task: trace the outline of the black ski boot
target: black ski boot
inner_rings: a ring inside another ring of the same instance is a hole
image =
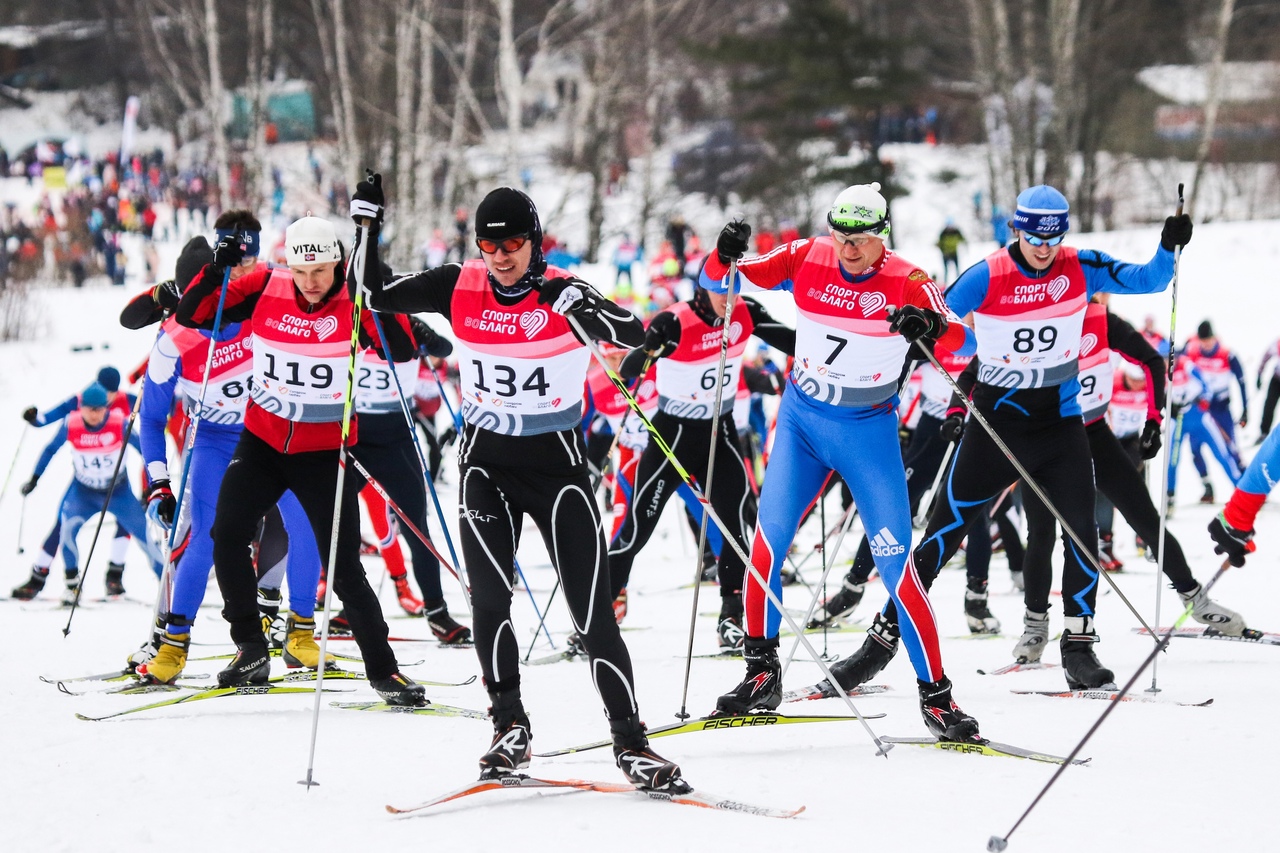
[[[107,597],[117,597],[125,594],[125,590],[122,583],[122,577],[125,566],[119,563],[109,563],[105,578],[105,593]]]
[[[258,638],[247,642],[237,643],[237,654],[228,667],[219,672],[217,676],[218,686],[222,688],[252,685],[266,685],[270,671],[270,656],[264,639]]]
[[[1098,640],[1091,616],[1078,617],[1065,617],[1064,630],[1060,644],[1062,662],[1067,683],[1072,690],[1093,689],[1114,689],[1114,672],[1102,666],[1092,648]]]
[[[470,629],[454,620],[448,611],[446,602],[441,599],[434,601],[426,601],[425,606],[426,616],[431,631],[442,645],[465,645],[472,643],[472,637]]]
[[[975,741],[980,739],[977,721],[963,712],[952,699],[952,685],[949,679],[943,675],[938,681],[930,683],[918,680],[919,696],[922,716],[930,732],[940,741],[951,741],[956,742]]]
[[[489,712],[494,724],[494,736],[489,749],[479,760],[482,779],[495,778],[528,767],[531,757],[531,725],[522,704],[517,680],[516,686],[506,690],[490,691],[491,705]]]
[[[743,651],[748,671],[742,682],[730,692],[719,697],[715,714],[734,716],[747,714],[757,709],[773,712],[781,703],[782,697],[781,682],[781,669],[778,657],[779,638],[759,638],[745,637]]]
[[[740,593],[727,596],[721,598],[722,605],[717,626],[717,634],[721,650],[742,649],[745,638],[743,623],[744,606]]]
[[[880,673],[896,654],[900,640],[900,631],[897,624],[886,621],[881,613],[877,613],[862,646],[852,655],[833,664],[831,670],[842,691],[832,691],[837,695],[867,682]]]
[[[33,568],[31,575],[25,583],[11,590],[11,597],[17,600],[24,601],[32,600],[43,590],[49,572],[47,568],[43,569]]]
[[[685,794],[694,790],[683,779],[678,765],[656,754],[650,747],[643,724],[636,713],[621,720],[610,720],[610,727],[616,764],[631,783],[640,789],[676,794]]]
[[[821,614],[814,617],[809,623],[807,627],[812,629],[826,624],[830,625],[837,620],[851,614],[862,600],[865,590],[866,580],[855,580],[852,576],[846,576],[840,590],[833,596],[823,603]]]
[[[1201,480],[1204,490],[1199,503],[1206,504],[1211,504],[1215,503],[1215,496],[1213,486],[1209,477],[1205,475]]]
[[[425,695],[425,688],[410,679],[399,672],[395,672],[387,678],[377,679],[370,679],[370,685],[388,705],[407,707],[419,707],[428,705]]]
[[[987,581],[983,579],[968,579],[964,601],[964,610],[969,629],[972,634],[998,634],[1000,630],[1000,622],[989,610],[988,604]]]

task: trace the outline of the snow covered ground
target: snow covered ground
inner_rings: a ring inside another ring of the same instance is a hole
[[[694,786],[751,803],[808,807],[794,822],[714,813],[595,793],[505,792],[481,795],[418,817],[392,818],[381,807],[418,802],[471,780],[490,735],[487,724],[473,720],[349,713],[324,707],[315,770],[320,787],[307,791],[296,783],[306,772],[311,696],[234,697],[91,724],[72,715],[111,712],[162,697],[66,696],[36,679],[114,670],[145,636],[150,609],[130,601],[85,606],[63,639],[67,614],[52,604],[63,588],[57,567],[38,603],[0,602],[8,639],[0,659],[0,752],[0,848],[7,851],[158,850],[273,850],[301,844],[324,850],[428,845],[435,848],[690,850],[743,843],[776,851],[823,845],[872,850],[982,850],[989,835],[1004,833],[1054,771],[1052,765],[899,747],[880,759],[856,722],[709,733],[655,740],[658,751],[679,761]],[[1280,649],[1178,639],[1160,663],[1161,704],[1128,703],[1118,708],[1084,751],[1091,766],[1069,770],[1010,842],[1012,851],[1168,850],[1265,845],[1272,832],[1264,775],[1278,754],[1258,715],[1280,692],[1268,679]],[[19,414],[27,405],[50,406],[83,387],[104,363],[129,371],[146,355],[152,337],[117,326],[123,289],[39,290],[43,327],[36,341],[0,345],[0,465],[16,457],[16,471],[0,506],[0,551],[7,549],[0,587],[20,584],[55,512],[70,467],[63,449],[27,502],[24,521],[17,492],[53,429],[24,431]],[[1104,709],[1104,703],[1012,695],[1010,689],[1059,689],[1060,669],[988,678],[974,672],[1007,664],[1023,611],[999,556],[992,566],[992,608],[1006,626],[1003,639],[969,640],[961,608],[963,572],[944,570],[932,595],[958,700],[992,739],[1065,755]],[[1279,297],[1264,276],[1277,267],[1276,222],[1200,227],[1184,258],[1180,294],[1180,339],[1206,316],[1252,368],[1274,335]],[[693,545],[677,513],[671,510],[633,573],[626,638],[634,659],[642,715],[651,726],[666,724],[679,707],[690,606]],[[585,665],[570,662],[526,669],[523,684],[538,751],[606,737],[607,729]],[[1280,627],[1280,579],[1274,571],[1280,516],[1268,507],[1259,518],[1260,552],[1246,570],[1228,572],[1213,594],[1264,630]],[[862,711],[888,715],[870,724],[881,735],[922,736],[911,668],[902,654],[880,678],[893,692],[857,700]],[[1151,648],[1120,601],[1105,589],[1099,600],[1100,657],[1124,679]],[[1198,485],[1188,466],[1171,528],[1181,539],[1198,577],[1206,581],[1218,564],[1204,527],[1216,509],[1197,505]],[[397,654],[416,678],[457,682],[479,672],[473,653],[416,643],[397,643]],[[688,707],[702,714],[741,677],[742,663],[700,659],[693,664]],[[620,780],[607,750],[535,761],[532,771],[549,776]],[[1126,572],[1113,578],[1149,619],[1154,618],[1155,572],[1119,534]],[[1151,256],[1159,232],[1150,229],[1071,238],[1137,262]],[[519,557],[541,608],[553,586],[553,573],[535,530],[528,528]],[[194,655],[230,649],[216,606],[201,611]],[[1113,307],[1138,322],[1149,311],[1167,324],[1169,297],[1117,299]],[[131,599],[151,600],[156,585],[136,549],[124,578]],[[428,690],[435,701],[483,710],[487,697],[478,685]],[[522,591],[512,606],[520,638],[532,642],[536,616]],[[102,541],[88,570],[87,597],[100,596],[106,560]],[[789,688],[817,681],[817,667],[800,656],[786,679]],[[360,682],[329,682],[340,700],[375,699]],[[714,652],[713,618],[699,617],[695,652]],[[842,702],[827,700],[785,707],[788,712],[842,714]],[[864,635],[842,632],[828,637],[831,654],[850,654]],[[420,621],[392,618],[393,635],[429,638]],[[559,647],[570,625],[558,601],[548,622]],[[809,591],[798,585],[785,591],[789,606],[805,607]],[[1160,620],[1168,625],[1179,599],[1165,589]],[[874,586],[859,614],[867,620],[884,595]],[[456,474],[449,470],[440,500],[452,507]],[[855,543],[851,537],[829,585],[833,591]],[[191,662],[188,672],[214,674],[219,662]],[[459,592],[446,584],[453,613],[466,614]],[[384,610],[399,617],[389,583],[383,585]],[[707,588],[698,610],[716,611],[715,590]],[[375,586],[383,573],[379,559],[365,558]],[[798,554],[809,553],[815,534],[806,530]],[[815,556],[804,569],[811,582],[820,576]],[[1212,698],[1208,709],[1170,705]],[[1230,489],[1217,474],[1220,501]]]

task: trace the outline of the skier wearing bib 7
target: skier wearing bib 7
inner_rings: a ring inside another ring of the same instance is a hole
[[[930,731],[940,739],[964,741],[978,738],[978,724],[952,701],[950,680],[944,675],[934,615],[908,553],[911,539],[911,517],[898,435],[897,384],[913,342],[966,355],[973,351],[972,332],[951,312],[930,275],[884,247],[890,230],[887,203],[876,184],[850,186],[839,194],[827,216],[828,236],[793,241],[765,255],[743,258],[751,229],[738,221],[725,226],[698,282],[713,290],[735,259],[741,274],[758,287],[791,290],[798,310],[794,367],[779,410],[773,451],[760,499],[759,521],[750,553],[752,566],[780,598],[782,563],[805,510],[834,470],[845,480],[871,534],[872,556],[889,592],[906,613],[902,631],[918,680],[922,715]],[[776,708],[782,700],[777,649],[780,617],[750,572],[745,581],[747,675],[741,683],[717,701],[718,713],[743,714],[758,708]]]

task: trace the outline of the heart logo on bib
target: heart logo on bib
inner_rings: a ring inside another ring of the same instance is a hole
[[[1079,353],[1082,355],[1089,355],[1094,349],[1098,342],[1097,336],[1092,333],[1088,333],[1082,336]]]
[[[338,319],[333,316],[328,316],[315,321],[313,327],[318,340],[322,341],[333,334],[338,329],[339,323]]]
[[[734,321],[729,328],[729,341],[735,345],[741,336],[743,330],[741,323]]]
[[[865,317],[869,318],[886,307],[887,302],[884,294],[877,292],[865,292],[859,296],[858,303]]]
[[[519,324],[528,339],[533,339],[547,324],[548,320],[548,316],[546,311],[542,309],[536,309],[522,314],[519,319]]]
[[[242,341],[242,345],[244,349],[248,350],[252,350],[253,346],[253,340],[252,336],[248,336]]]
[[[1047,289],[1051,299],[1055,302],[1059,301],[1069,288],[1069,281],[1065,275],[1059,275],[1048,284]]]

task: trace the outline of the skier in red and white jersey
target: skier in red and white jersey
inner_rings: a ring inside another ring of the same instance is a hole
[[[270,659],[258,615],[255,574],[249,548],[265,512],[289,489],[296,495],[308,517],[318,544],[331,542],[348,367],[354,322],[352,300],[342,276],[342,251],[333,225],[308,215],[285,229],[289,267],[253,270],[227,285],[222,321],[225,325],[253,318],[253,376],[244,429],[222,480],[213,533],[216,572],[238,656],[217,677],[222,687],[264,682],[268,674]],[[328,567],[328,577],[344,606],[345,615],[363,657],[371,686],[390,704],[419,705],[426,701],[424,689],[399,673],[379,604],[359,562],[358,477],[344,478],[336,565]],[[211,327],[216,316],[224,270],[240,265],[245,248],[233,237],[219,240],[212,264],[202,270],[182,297],[175,316],[187,327]],[[393,361],[414,358],[414,347],[403,319],[388,316],[382,324],[389,338],[381,341],[370,313],[360,316],[359,338],[389,349]],[[347,443],[358,443],[358,419],[353,419]],[[373,275],[381,271],[374,259]]]
[[[590,657],[590,672],[604,705],[613,737],[615,761],[635,786],[665,791],[688,791],[678,766],[653,753],[640,720],[630,659],[608,599],[609,569],[599,510],[592,495],[581,428],[583,391],[590,354],[565,315],[571,315],[590,337],[629,347],[644,341],[640,321],[567,272],[547,265],[542,253],[543,230],[533,201],[521,191],[504,186],[489,193],[476,209],[476,243],[482,258],[401,276],[385,283],[379,275],[366,276],[373,306],[389,311],[439,313],[451,323],[458,357],[465,424],[459,447],[461,546],[471,585],[476,650],[490,699],[495,737],[479,763],[484,777],[498,777],[527,766],[531,758],[531,726],[521,698],[520,652],[510,613],[521,520],[528,514],[538,527],[554,563],[574,625]],[[380,211],[383,201],[380,176],[358,185],[352,210]],[[369,243],[370,267],[376,270],[376,223]]]

